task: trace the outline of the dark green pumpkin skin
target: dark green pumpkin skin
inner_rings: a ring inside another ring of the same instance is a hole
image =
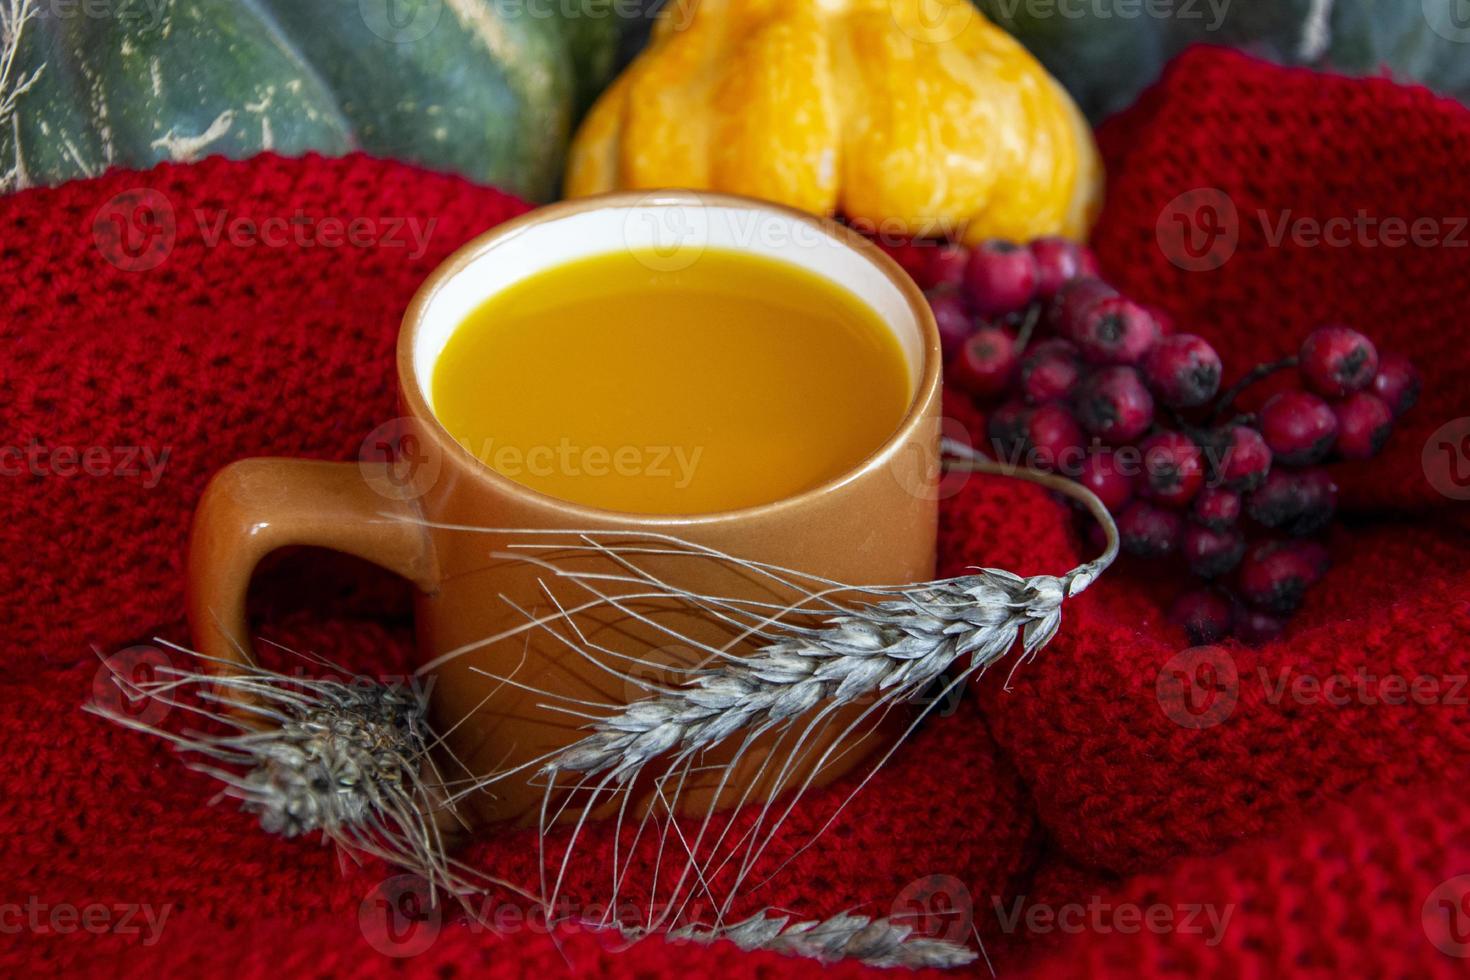
[[[575,95],[574,115],[578,120],[587,111],[606,85],[630,58],[622,58],[622,52],[630,37],[636,38],[640,49],[644,40],[639,33],[651,19],[647,11],[639,8],[640,0],[554,0],[541,0],[557,9],[562,23],[561,30],[573,62],[577,89]]]
[[[292,156],[311,150],[336,155],[354,149],[457,173],[541,201],[554,194],[580,88],[569,37],[594,73],[604,61],[610,71],[617,26],[611,19],[579,18],[572,31],[561,18],[535,15],[521,0],[78,0],[43,0],[21,35],[17,78],[41,70],[33,86],[19,97],[13,125],[0,127],[0,171],[19,161],[20,184],[51,184],[118,166],[136,168],[218,154],[240,159],[269,150]],[[583,85],[600,87],[606,78],[586,77]]]
[[[972,0],[988,17],[1020,39],[1066,87],[1094,122],[1132,104],[1141,91],[1159,77],[1165,63],[1192,43],[1238,47],[1274,61],[1357,75],[1387,74],[1396,78],[1416,81],[1470,105],[1470,23],[1465,19],[1466,0],[1221,0],[1158,0],[1151,4],[1030,4],[1017,0]],[[1163,16],[1148,15],[1150,9],[1163,12]]]
[[[504,14],[494,0],[255,0],[270,11],[283,34],[324,77],[362,148],[378,155],[420,163],[475,177],[540,200],[550,193],[569,134],[574,82],[570,57],[552,20]]]
[[[23,28],[18,61],[22,76],[40,70],[36,83],[18,99],[14,126],[0,133],[0,160],[19,160],[29,183],[48,184],[99,172],[113,165],[146,167],[160,161],[215,153],[239,157],[270,147],[291,154],[313,149],[339,153],[355,146],[350,127],[317,75],[255,15],[242,14],[239,0],[204,0],[159,5],[155,0],[126,0],[108,17],[89,17],[52,3],[40,3],[40,14]],[[213,128],[213,137],[192,152],[178,141],[204,137]]]

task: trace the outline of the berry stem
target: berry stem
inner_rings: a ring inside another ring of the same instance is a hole
[[[1186,421],[1178,410],[1171,407],[1165,409],[1169,420],[1173,425],[1174,429],[1196,438],[1201,434],[1202,430],[1191,425]],[[1162,431],[1162,427],[1156,424],[1153,429]]]
[[[1215,418],[1212,417],[1209,423],[1203,426],[1193,424],[1186,420],[1181,413],[1171,408],[1166,410],[1170,426],[1164,426],[1157,423],[1150,429],[1152,433],[1172,430],[1185,434],[1202,446],[1206,445],[1210,440],[1212,430],[1218,428]],[[1239,421],[1250,418],[1250,416],[1238,416],[1226,424],[1227,428]]]
[[[1229,429],[1237,425],[1254,425],[1257,417],[1253,414],[1245,413],[1237,414],[1222,423],[1216,415],[1212,416],[1208,423],[1203,426],[1191,424],[1176,410],[1168,409],[1168,419],[1175,431],[1181,432],[1189,436],[1202,446],[1208,443],[1213,431]],[[1156,424],[1151,427],[1151,432],[1168,431],[1167,427]]]
[[[946,438],[942,441],[943,465],[947,471],[979,473],[1023,479],[1035,483],[1080,503],[1103,529],[1106,541],[1103,554],[1061,576],[1060,581],[1068,596],[1077,595],[1117,560],[1121,548],[1118,527],[1107,507],[1091,490],[1071,478],[1030,468],[1001,462],[965,444]]]
[[[1245,390],[1268,377],[1282,370],[1297,368],[1300,359],[1294,355],[1274,362],[1269,362],[1258,365],[1241,378],[1237,383],[1225,392],[1217,403],[1211,416],[1211,425],[1219,420]]]
[[[1038,325],[1042,311],[1042,303],[1033,303],[1028,309],[1026,316],[1018,332],[1014,347],[1016,357],[1023,355]]]

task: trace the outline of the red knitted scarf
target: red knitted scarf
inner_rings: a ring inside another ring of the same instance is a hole
[[[1212,679],[1230,709],[1213,724],[1183,724],[1158,693],[1188,642],[1162,619],[1178,575],[1160,566],[1121,566],[1068,609],[1060,638],[1004,692],[994,678],[923,729],[805,851],[848,787],[813,794],[799,806],[752,881],[790,861],[746,901],[809,916],[930,912],[938,925],[969,915],[997,971],[1046,975],[1463,975],[1469,951],[1470,827],[1462,783],[1470,757],[1470,533],[1462,501],[1470,496],[1470,342],[1464,161],[1470,160],[1470,114],[1419,89],[1277,69],[1225,52],[1188,53],[1141,103],[1101,132],[1112,185],[1095,243],[1110,279],[1217,344],[1232,371],[1291,352],[1314,324],[1343,319],[1414,359],[1426,374],[1426,395],[1377,461],[1336,467],[1346,516],[1330,541],[1335,565],[1282,640],[1253,650],[1226,643]],[[647,941],[627,950],[589,930],[564,927],[555,939],[510,908],[496,934],[447,914],[416,957],[394,961],[369,942],[386,865],[340,866],[329,850],[269,837],[160,745],[81,713],[105,653],[160,635],[179,641],[186,519],[210,473],[232,459],[261,453],[353,459],[364,434],[393,414],[391,342],[414,287],[458,244],[524,208],[494,190],[363,157],[165,166],[1,198],[0,459],[6,519],[0,523],[4,713],[0,713],[0,968],[16,975],[81,970],[191,975],[225,964],[239,974],[450,973],[756,976],[810,968],[779,956]],[[260,575],[254,606],[262,635],[370,672],[404,670],[411,645],[404,585],[330,555],[283,555]],[[1069,569],[1083,551],[1064,507],[1031,487],[976,477],[945,504],[944,570],[980,563],[1030,573]],[[1168,229],[1174,200],[1203,187],[1231,202],[1235,243],[1223,266],[1201,270]],[[477,842],[465,858],[512,881],[534,881],[537,854],[524,833]],[[564,890],[574,904],[607,895],[610,839],[590,827]],[[1438,244],[1388,244],[1383,222],[1433,220]],[[1297,234],[1297,222],[1353,221],[1347,247]]]

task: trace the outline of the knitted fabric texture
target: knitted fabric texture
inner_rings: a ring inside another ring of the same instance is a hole
[[[734,912],[774,906],[802,918],[838,914],[907,915],[941,933],[968,909],[993,968],[1008,976],[1464,975],[1470,952],[1470,826],[1461,780],[1470,765],[1470,568],[1465,507],[1423,454],[1436,429],[1470,414],[1461,163],[1470,157],[1470,114],[1419,89],[1278,69],[1226,51],[1185,54],[1139,105],[1101,130],[1111,189],[1095,242],[1109,278],[1218,345],[1233,371],[1292,352],[1314,324],[1342,319],[1416,360],[1427,393],[1377,461],[1335,467],[1346,515],[1330,540],[1335,565],[1282,640],[1252,650],[1227,642],[1210,662],[1226,704],[1202,716],[1184,636],[1163,619],[1181,577],[1169,567],[1123,564],[1069,607],[1060,637],[1004,691],[999,672],[927,725],[804,851],[850,787],[840,784],[804,799],[750,880],[781,870]],[[0,444],[4,454],[0,632],[7,765],[0,777],[0,971],[19,976],[67,971],[192,976],[224,963],[245,977],[314,974],[697,976],[806,975],[808,962],[654,939],[635,944],[574,924],[549,933],[507,896],[491,896],[491,931],[450,910],[387,945],[376,923],[401,882],[386,864],[341,865],[327,849],[271,838],[160,745],[78,710],[108,688],[96,657],[162,636],[181,642],[186,522],[210,473],[237,457],[267,454],[349,460],[394,410],[392,342],[416,285],[458,245],[526,207],[494,190],[372,159],[264,158],[123,173],[0,199]],[[406,674],[413,660],[407,586],[349,559],[306,551],[279,555],[260,571],[251,606],[261,636],[373,674]],[[985,564],[1029,574],[1064,571],[1085,556],[1067,508],[1026,484],[974,477],[944,502],[943,571]],[[1238,244],[1223,266],[1199,272],[1162,229],[1179,195],[1205,188],[1232,203]],[[1359,214],[1439,223],[1441,246],[1334,247],[1276,231],[1286,222]],[[613,839],[601,824],[586,829],[564,888],[572,914],[607,896]],[[526,831],[478,840],[463,859],[510,881],[535,882],[538,854]],[[956,399],[949,414],[974,427],[983,420]],[[621,856],[646,871],[651,850]],[[872,973],[844,963],[832,976]]]

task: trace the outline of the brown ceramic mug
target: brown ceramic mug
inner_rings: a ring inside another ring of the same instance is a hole
[[[427,279],[405,313],[396,357],[402,418],[367,441],[360,463],[264,458],[239,461],[222,470],[207,488],[195,515],[188,566],[188,612],[197,649],[217,661],[247,662],[252,656],[244,605],[253,569],[272,549],[301,545],[325,547],[369,559],[417,585],[416,618],[420,664],[425,665],[434,729],[447,734],[438,768],[447,780],[510,772],[463,803],[472,823],[534,820],[544,794],[531,763],[583,736],[587,718],[556,709],[555,702],[620,705],[643,695],[645,690],[592,663],[546,629],[525,629],[526,616],[549,612],[544,571],[529,563],[494,556],[519,537],[470,529],[595,530],[662,534],[731,554],[856,585],[925,581],[933,572],[937,509],[940,344],[924,296],[894,262],[855,232],[829,221],[767,203],[724,195],[672,191],[612,194],[549,206],[508,222],[464,246]],[[791,262],[847,287],[880,315],[899,341],[911,374],[912,404],[896,431],[860,465],[828,483],[773,503],[722,513],[655,516],[601,510],[544,496],[495,472],[458,443],[433,415],[427,382],[449,336],[474,308],[501,289],[550,266],[629,247],[670,269],[688,267],[707,247],[747,251]],[[746,753],[724,786],[696,772],[685,783],[680,808],[763,798],[808,778],[819,785],[853,768],[880,735],[824,752],[857,710],[849,709],[811,736],[816,748],[781,778],[761,773],[760,760],[771,740]],[[605,608],[579,615],[578,630],[594,642],[678,667],[709,660],[640,619]],[[793,596],[717,560],[653,555],[646,563],[659,577],[696,592],[790,603]],[[640,615],[707,645],[747,649],[707,618],[653,600]],[[596,568],[599,560],[578,558],[580,568]],[[718,748],[701,761],[720,762]]]

